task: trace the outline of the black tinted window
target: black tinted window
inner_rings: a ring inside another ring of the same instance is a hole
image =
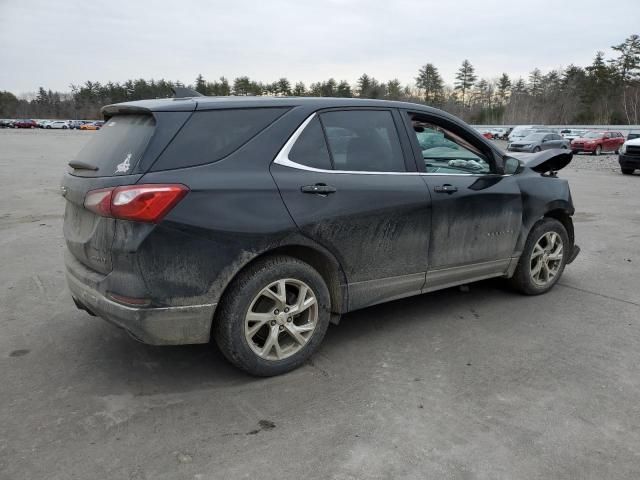
[[[151,169],[158,170],[189,167],[218,161],[238,149],[288,110],[288,108],[253,108],[247,109],[213,110],[195,112]]]
[[[103,176],[126,175],[132,172],[140,159],[155,129],[155,119],[150,115],[115,115],[99,131],[92,133],[92,138],[77,156],[76,160],[99,168],[98,170],[82,169],[72,171],[74,175],[89,176]]]
[[[294,162],[310,167],[329,170],[332,169],[331,162],[325,139],[319,119],[316,116],[307,126],[297,140],[295,144],[289,153],[289,159]]]
[[[335,111],[321,114],[321,119],[325,130],[335,169],[353,171],[404,171],[405,167],[401,148],[392,115],[389,111]]]

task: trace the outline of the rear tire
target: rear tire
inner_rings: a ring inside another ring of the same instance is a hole
[[[309,265],[297,259],[286,256],[274,256],[259,260],[239,273],[228,287],[218,308],[213,327],[213,336],[222,353],[232,364],[250,374],[258,376],[274,376],[293,370],[305,362],[318,347],[325,335],[330,319],[330,296],[326,285],[321,275]]]
[[[634,173],[634,169],[632,168],[621,168],[622,173],[626,175],[632,175]]]
[[[571,247],[566,229],[558,220],[551,218],[544,218],[533,227],[528,237],[514,274],[509,281],[512,287],[525,295],[537,295],[545,293],[551,289],[562,275]]]

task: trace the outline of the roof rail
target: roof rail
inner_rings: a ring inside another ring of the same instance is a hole
[[[203,96],[202,94],[196,91],[189,88],[181,87],[172,87],[171,89],[174,94],[174,98],[183,98],[196,97]]]

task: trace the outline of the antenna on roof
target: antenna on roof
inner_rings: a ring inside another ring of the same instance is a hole
[[[196,97],[203,96],[202,94],[194,90],[188,88],[182,87],[172,87],[171,89],[174,94],[174,98],[183,98]]]

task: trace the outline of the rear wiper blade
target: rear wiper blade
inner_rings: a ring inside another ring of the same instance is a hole
[[[99,167],[80,161],[74,160],[68,163],[68,164],[71,168],[79,170],[88,170],[97,171]]]

